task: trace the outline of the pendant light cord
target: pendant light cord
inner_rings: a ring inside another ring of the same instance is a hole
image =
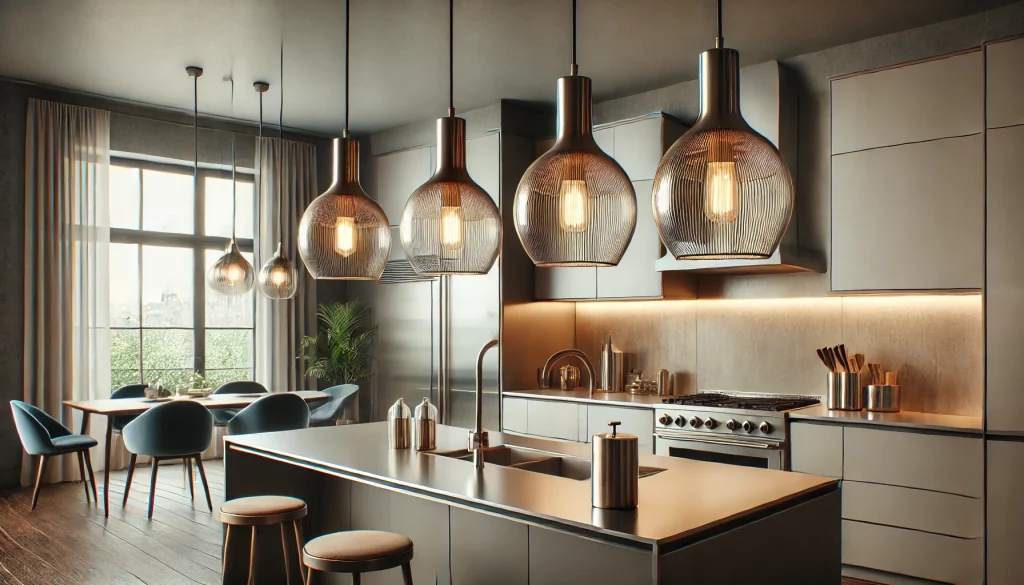
[[[570,73],[570,75],[576,76],[578,72],[577,53],[577,0],[572,0],[572,55]]]
[[[277,182],[283,186],[283,181],[281,176],[283,164],[283,106],[284,102],[283,65],[283,41],[280,47],[279,70],[279,86],[281,91],[279,106],[279,133]],[[281,203],[278,211],[279,237],[279,247],[283,241],[284,211],[287,207],[284,198],[284,189],[280,188],[278,195]],[[348,97],[347,76],[347,49],[346,51],[346,130],[347,128]],[[346,30],[346,40],[349,34]]]
[[[449,106],[448,111],[449,117],[455,117],[454,98],[454,0],[449,0]]]
[[[723,10],[722,8],[723,0],[717,0],[717,35],[715,40],[716,48],[723,48],[724,44],[723,27]]]
[[[350,0],[346,0],[345,5],[345,86],[345,123],[343,133],[343,137],[349,137],[349,117],[350,101],[349,97],[350,85]]]
[[[199,156],[198,145],[198,76],[193,76],[194,84],[194,163],[193,186],[193,194],[198,193],[198,160]]]
[[[234,132],[232,132],[231,156],[232,166],[232,181],[231,190],[232,212],[232,232],[231,239],[234,243],[236,235],[236,221],[235,221],[237,209],[236,208],[237,204],[236,189],[236,156],[235,147],[236,141]],[[231,93],[231,109],[233,118],[234,92],[233,74],[230,79]]]

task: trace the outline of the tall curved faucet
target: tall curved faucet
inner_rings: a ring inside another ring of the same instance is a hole
[[[588,375],[588,392],[591,397],[594,391],[596,375],[592,364],[586,355],[581,351],[577,349],[565,349],[557,352],[550,356],[544,365],[540,373],[541,378],[540,383],[543,388],[547,388],[551,369],[554,364],[562,358],[571,357],[576,357],[583,363]]]
[[[491,348],[498,346],[500,340],[492,339],[485,344],[478,353],[476,365],[475,406],[475,419],[474,428],[469,435],[469,450],[473,452],[474,465],[477,469],[484,467],[483,449],[489,446],[487,433],[482,428],[483,376],[483,361],[486,354]]]

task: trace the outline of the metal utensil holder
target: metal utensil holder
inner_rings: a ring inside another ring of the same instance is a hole
[[[901,391],[899,385],[869,385],[866,387],[867,395],[867,410],[873,412],[900,412]]]
[[[829,410],[839,410],[858,411],[864,408],[864,391],[861,385],[860,373],[845,373],[829,372],[827,376],[827,405]]]

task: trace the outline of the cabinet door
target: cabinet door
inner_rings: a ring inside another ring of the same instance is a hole
[[[376,180],[376,200],[387,216],[391,225],[399,225],[406,204],[412,192],[428,179],[433,172],[430,148],[422,147],[378,156],[374,159]]]
[[[1024,93],[1024,69],[1021,65],[1024,60],[1024,38],[988,45],[986,58],[987,68],[987,107],[986,116],[989,129],[1020,124],[1024,124],[1024,101],[1021,97]]]
[[[1015,441],[1003,441],[989,440],[988,445],[988,470],[987,493],[988,518],[987,529],[988,563],[988,585],[1018,585],[1024,582],[1024,565],[1021,561],[1021,545],[1024,541],[1024,500],[1021,496],[1024,492],[1024,443]]]
[[[836,291],[873,290],[981,289],[983,283],[984,241],[984,148],[982,135],[977,135],[883,148],[833,156],[832,161],[832,289]]]
[[[986,319],[987,407],[988,427],[990,431],[1024,431],[1024,382],[1018,372],[1020,356],[1024,350],[1024,330],[1020,323],[1020,315],[1024,314],[1024,266],[1020,254],[1024,246],[1024,231],[1019,227],[1024,214],[1024,168],[1020,157],[1024,151],[1024,125],[991,130],[988,134],[987,173],[987,246]]]
[[[537,400],[528,400],[527,429],[528,434],[574,441],[578,441],[579,431],[579,405],[574,403]]]
[[[644,205],[650,202],[653,180],[632,182],[637,195],[638,205],[636,228],[632,238],[618,266],[597,268],[597,297],[603,299],[626,298],[662,298],[662,273],[655,270],[655,263],[660,256],[660,240],[650,205]]]
[[[632,408],[597,406],[591,404],[588,409],[587,420],[587,443],[594,434],[608,432],[612,429],[607,425],[611,421],[619,421],[618,431],[638,436],[639,451],[647,453],[654,453],[654,410],[649,408]]]
[[[837,154],[887,146],[966,135],[981,132],[984,122],[984,71],[981,51],[973,52],[839,79],[832,82],[832,153]]]
[[[528,525],[522,523],[453,506],[450,508],[451,552],[451,584],[486,583],[490,585],[529,585]]]
[[[529,530],[529,585],[647,585],[652,583],[652,560],[649,552],[583,538],[572,534],[531,526]]]
[[[538,267],[534,269],[535,287],[535,299],[540,300],[582,300],[595,299],[597,295],[597,269],[593,267],[563,268],[546,268]]]
[[[661,115],[614,126],[614,153],[610,152],[626,173],[631,182],[644,181],[653,181],[656,170],[663,153],[663,142],[662,133],[663,119]]]
[[[964,539],[918,531],[844,520],[842,524],[842,562],[846,564],[958,585],[982,585],[984,557],[982,538]]]
[[[790,426],[790,467],[792,471],[829,477],[842,478],[843,474],[843,427],[839,425],[828,425],[793,421]]]
[[[527,400],[519,398],[503,398],[503,407],[502,418],[503,430],[524,433],[528,432],[527,419]]]

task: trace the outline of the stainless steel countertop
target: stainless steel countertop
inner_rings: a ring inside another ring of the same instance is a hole
[[[605,540],[644,546],[661,545],[683,538],[698,538],[703,532],[817,492],[826,493],[835,489],[838,480],[802,474],[686,460],[641,453],[640,464],[667,470],[640,480],[639,508],[627,511],[598,510],[591,507],[590,481],[581,481],[489,464],[478,472],[470,462],[408,450],[391,450],[387,443],[387,423],[373,423],[224,437],[230,448],[237,448],[415,496],[433,498],[522,521],[553,526]],[[591,445],[490,432],[490,445],[513,444],[589,459]],[[439,452],[467,447],[467,429],[438,425],[437,444]]]
[[[587,391],[583,389],[574,391],[554,389],[503,391],[502,396],[507,397],[513,397],[554,400],[615,406],[649,408],[661,406],[663,397],[654,395],[635,395],[624,392],[613,393],[603,392],[594,392],[592,397],[588,396]]]
[[[946,415],[907,411],[892,413],[870,412],[866,410],[858,411],[850,411],[828,410],[825,405],[818,405],[792,411],[788,414],[791,420],[805,419],[826,421],[844,424],[863,424],[902,427],[914,429],[968,433],[982,435],[982,417],[976,416]]]

